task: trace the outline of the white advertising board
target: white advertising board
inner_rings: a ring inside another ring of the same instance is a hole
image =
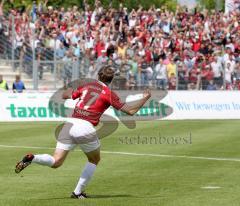
[[[201,119],[240,119],[240,92],[234,91],[169,91],[166,97],[161,102],[173,108],[173,113],[163,118],[163,119],[168,120]],[[59,116],[51,112],[48,106],[49,99],[53,93],[24,93],[20,94],[6,93],[0,93],[0,122],[15,121],[62,121],[65,119],[60,116],[64,116],[65,112],[65,106],[57,104],[53,105],[54,110],[58,111]],[[117,113],[110,109],[105,112],[115,117]],[[146,114],[146,109],[150,108],[151,102],[146,104],[144,117]],[[141,117],[141,110],[139,114]]]

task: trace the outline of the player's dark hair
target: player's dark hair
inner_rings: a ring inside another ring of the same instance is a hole
[[[114,77],[114,73],[115,73],[113,68],[111,67],[113,66],[108,65],[107,66],[103,66],[99,71],[98,73],[98,77],[99,81],[104,82],[102,83],[110,84],[112,81]]]

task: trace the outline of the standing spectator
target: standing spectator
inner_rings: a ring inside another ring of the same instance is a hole
[[[233,76],[234,84],[235,89],[240,90],[240,61],[238,64],[237,62],[236,68],[235,68]]]
[[[36,1],[33,1],[32,9],[31,14],[31,15],[33,22],[35,22],[37,18],[37,8]]]
[[[222,85],[223,85],[222,72],[222,66],[221,62],[218,61],[218,57],[216,56],[215,55],[214,60],[211,64],[211,67],[214,74],[214,84],[216,84],[220,89]]]
[[[105,45],[103,41],[98,41],[95,46],[95,49],[94,47],[97,57],[99,57],[103,55],[102,52],[103,51],[105,51]]]
[[[229,55],[229,60],[226,62],[225,63],[224,68],[230,67],[229,68],[233,71],[235,67],[236,62],[235,64],[235,60],[232,54],[230,57]]]
[[[168,86],[169,84],[168,89],[171,90],[176,90],[176,77],[174,73],[171,73],[169,80],[169,82]]]
[[[188,71],[182,62],[181,61],[178,65],[178,88],[176,89],[181,90],[187,90],[188,78]]]
[[[108,60],[108,58],[106,54],[107,51],[106,50],[102,50],[100,54],[100,56],[98,56],[96,63],[97,70],[99,70],[102,66],[107,64]]]
[[[206,74],[206,79],[209,85],[210,81],[213,81],[214,77],[214,74],[210,66],[208,65],[207,64],[206,69],[208,69],[207,76]]]
[[[0,77],[0,90],[6,91],[10,88],[8,88],[8,84],[7,84],[6,80],[3,80],[3,76],[1,74]]]
[[[172,77],[173,74],[176,78],[176,70],[177,72],[176,64],[173,62],[172,57],[169,57],[169,61],[167,65],[167,68],[168,78]]]
[[[127,47],[127,46],[123,44],[125,43],[121,41],[119,44],[118,49],[117,47],[117,51],[118,55],[123,57],[124,59],[126,55]]]
[[[14,93],[22,93],[24,89],[25,90],[26,89],[24,84],[22,80],[21,79],[20,75],[16,75],[16,78],[14,84],[13,82],[13,87],[12,88]]]
[[[198,88],[199,84],[200,74],[201,73],[199,68],[196,67],[190,71],[189,74],[189,80],[188,89],[193,90],[199,89]]]
[[[62,42],[60,45],[60,46],[56,51],[56,57],[59,61],[60,60],[63,58],[64,58],[66,52],[66,48],[64,46]]]
[[[42,64],[41,60],[44,60],[44,56],[45,52],[44,48],[41,42],[39,42],[38,41],[37,46],[35,49],[35,55],[36,55],[35,59],[36,59],[38,63],[39,79],[41,80],[43,77],[43,62]]]
[[[144,89],[145,88],[149,86],[149,80],[148,69],[149,65],[143,60],[142,60],[139,68],[141,76],[141,85]]]
[[[195,59],[190,58],[190,56],[191,55],[187,54],[184,60],[184,64],[188,71],[189,71],[194,67],[195,63]]]
[[[156,82],[157,88],[163,90],[165,90],[167,87],[167,80],[168,82],[167,74],[167,70],[166,65],[163,64],[163,59],[161,58],[155,68]]]
[[[199,36],[195,36],[192,41],[193,47],[192,45],[192,49],[194,52],[198,52],[200,50],[201,46],[201,38],[200,40]]]
[[[206,67],[202,69],[201,74],[201,78],[202,90],[206,90],[208,86],[210,83],[210,81],[212,81],[214,77],[214,74],[210,66],[208,64]]]
[[[95,62],[94,64],[94,60],[90,60],[90,64],[88,74],[87,73],[87,78],[96,79],[97,79],[97,77],[98,71]]]
[[[68,50],[66,53],[66,55],[63,59],[64,65],[64,67],[62,71],[62,77],[64,82],[64,86],[66,86],[69,82],[70,84],[70,82],[72,78],[72,74],[73,66],[74,66],[72,60],[73,62],[74,58],[72,50]]]
[[[225,84],[226,88],[223,89],[232,90],[233,86],[232,88],[232,81],[233,71],[234,71],[232,67],[231,66],[231,62],[228,62],[226,67],[225,70],[225,76],[224,74],[225,78]]]
[[[127,83],[127,88],[130,90],[134,90],[136,85],[136,83],[135,79],[133,75],[130,75],[129,79]]]
[[[28,43],[25,42],[23,45],[23,63],[24,71],[30,76],[32,76],[32,71],[33,73],[32,67],[33,55],[33,51],[31,47],[30,47]]]
[[[132,59],[130,57],[126,58],[128,59],[127,63],[132,66],[131,67],[131,68],[129,72],[129,75],[132,75],[136,81],[138,69],[138,57],[136,53]]]

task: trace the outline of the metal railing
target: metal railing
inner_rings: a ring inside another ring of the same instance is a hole
[[[80,77],[96,77],[96,71],[104,64],[100,64],[95,60],[93,60],[86,56],[85,57],[81,51],[79,55],[74,55],[74,49],[65,46],[60,42],[61,46],[57,45],[59,43],[58,39],[47,36],[42,38],[42,41],[49,41],[47,47],[42,45],[39,39],[41,31],[34,29],[34,26],[29,23],[26,24],[24,28],[19,28],[18,23],[21,20],[11,14],[10,16],[0,18],[0,58],[11,66],[13,71],[17,71],[23,74],[32,81],[32,89],[37,90],[42,87],[50,85],[51,89],[56,89]],[[210,80],[200,75],[201,71],[191,74],[191,72],[182,72],[180,64],[176,63],[176,74],[172,76],[168,76],[168,79],[158,79],[154,70],[155,70],[156,63],[152,63],[146,68],[142,68],[135,74],[131,73],[132,65],[127,62],[121,62],[120,64],[111,60],[111,63],[116,70],[117,75],[116,78],[116,88],[122,85],[130,89],[137,89],[145,87],[154,87],[160,89],[183,90],[192,90],[239,89],[240,87],[240,70],[238,75],[231,74],[231,84],[227,81],[225,64],[223,67],[221,77]],[[95,74],[91,74],[90,67],[96,67]],[[110,61],[105,62],[109,63]]]

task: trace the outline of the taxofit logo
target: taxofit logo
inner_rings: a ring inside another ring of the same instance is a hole
[[[52,106],[48,107],[32,107],[16,106],[15,104],[11,104],[7,107],[6,108],[9,112],[12,118],[48,118],[65,117],[67,116],[66,112],[68,108],[65,107],[64,104],[53,103]]]
[[[161,103],[160,103],[156,100],[151,100],[148,105],[145,106],[140,109],[134,116],[147,117],[151,117],[162,118],[168,116],[168,114],[169,106],[165,104]],[[128,116],[124,113],[115,109],[114,110],[114,114],[118,117],[125,117]]]

